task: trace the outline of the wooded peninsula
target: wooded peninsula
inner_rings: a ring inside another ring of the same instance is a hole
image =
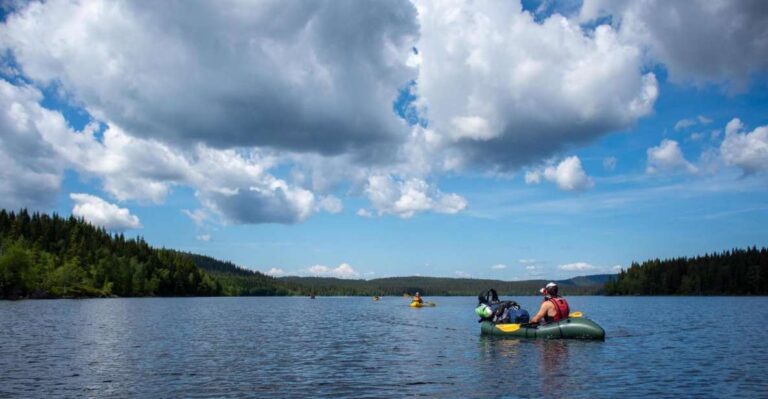
[[[363,280],[309,277],[292,277],[276,278],[206,256],[150,246],[142,237],[127,238],[122,234],[112,234],[81,219],[41,213],[31,213],[23,209],[17,212],[0,210],[0,299],[39,298],[126,297],[157,296],[223,296],[344,295],[400,295],[420,292],[424,295],[473,295],[492,287],[503,295],[534,295],[546,280],[512,281],[425,277],[398,277]],[[608,274],[580,277],[558,281],[565,295],[768,295],[768,249],[752,247],[696,257],[634,263],[626,270],[617,275]]]

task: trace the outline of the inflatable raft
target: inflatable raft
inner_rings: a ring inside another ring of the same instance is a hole
[[[522,338],[566,339],[601,340],[605,340],[605,332],[603,328],[591,320],[581,317],[570,317],[558,322],[537,326],[532,326],[524,324],[495,324],[489,321],[485,321],[481,322],[481,332],[486,335],[503,336]]]
[[[410,307],[418,308],[425,307],[432,307],[436,306],[436,304],[432,302],[425,302],[421,303],[414,301],[412,303],[411,301]]]

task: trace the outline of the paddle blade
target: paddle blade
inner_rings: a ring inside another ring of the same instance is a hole
[[[582,312],[578,311],[577,311],[569,314],[569,317],[574,318],[578,318],[583,316]]]
[[[513,332],[518,330],[522,327],[521,326],[520,324],[499,324],[495,327],[501,331],[506,332]]]

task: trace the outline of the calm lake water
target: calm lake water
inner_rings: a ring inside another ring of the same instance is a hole
[[[426,298],[439,304],[436,308],[411,309],[404,298],[386,297],[379,302],[358,298],[178,298],[0,301],[0,397],[356,397],[609,397],[768,397],[768,331],[768,297],[653,297],[647,298],[569,297],[572,306],[605,327],[606,342],[516,340],[481,337],[474,313],[475,297]],[[538,297],[516,297],[529,311],[538,308]]]

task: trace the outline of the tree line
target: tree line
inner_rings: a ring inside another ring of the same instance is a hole
[[[509,281],[487,279],[453,278],[411,276],[409,277],[394,277],[365,280],[358,280],[312,277],[287,277],[279,279],[305,288],[318,295],[343,295],[347,296],[368,295],[400,296],[406,294],[412,295],[418,292],[423,295],[432,296],[473,296],[493,287],[501,295],[509,296],[538,295],[539,290],[550,281],[546,280]],[[586,277],[579,277],[558,281],[560,292],[566,295],[594,295],[602,292],[604,282],[609,279],[611,275],[597,275]]]
[[[152,248],[141,237],[127,239],[121,234],[110,234],[105,229],[96,227],[79,218],[28,212],[23,209],[17,212],[0,210],[0,298],[92,297],[117,296],[168,296],[221,295],[224,290],[220,282],[199,268],[189,257],[174,251]]]
[[[608,295],[768,295],[768,248],[759,249],[753,246],[746,249],[736,249],[693,257],[683,257],[663,260],[655,259],[646,261],[640,264],[634,263],[626,270],[621,272],[615,280],[607,281],[603,291]]]
[[[207,256],[189,253],[182,253],[197,265],[218,280],[223,287],[223,294],[230,296],[277,296],[300,295],[309,295],[312,290],[303,286],[278,279],[259,272],[241,267],[227,261],[222,261]]]
[[[112,234],[79,218],[28,212],[23,209],[17,212],[0,210],[0,298],[30,298],[131,296],[199,296],[350,295],[396,295],[420,293],[424,295],[473,295],[492,287],[503,295],[534,295],[546,280],[516,281],[422,277],[398,277],[367,280],[346,280],[331,278],[301,277],[276,278],[206,256],[152,247],[141,238],[125,238],[123,234]],[[768,295],[768,249],[752,247],[694,257],[663,260],[656,259],[634,264],[617,276],[597,275],[558,281],[564,295],[592,294],[623,295]]]

